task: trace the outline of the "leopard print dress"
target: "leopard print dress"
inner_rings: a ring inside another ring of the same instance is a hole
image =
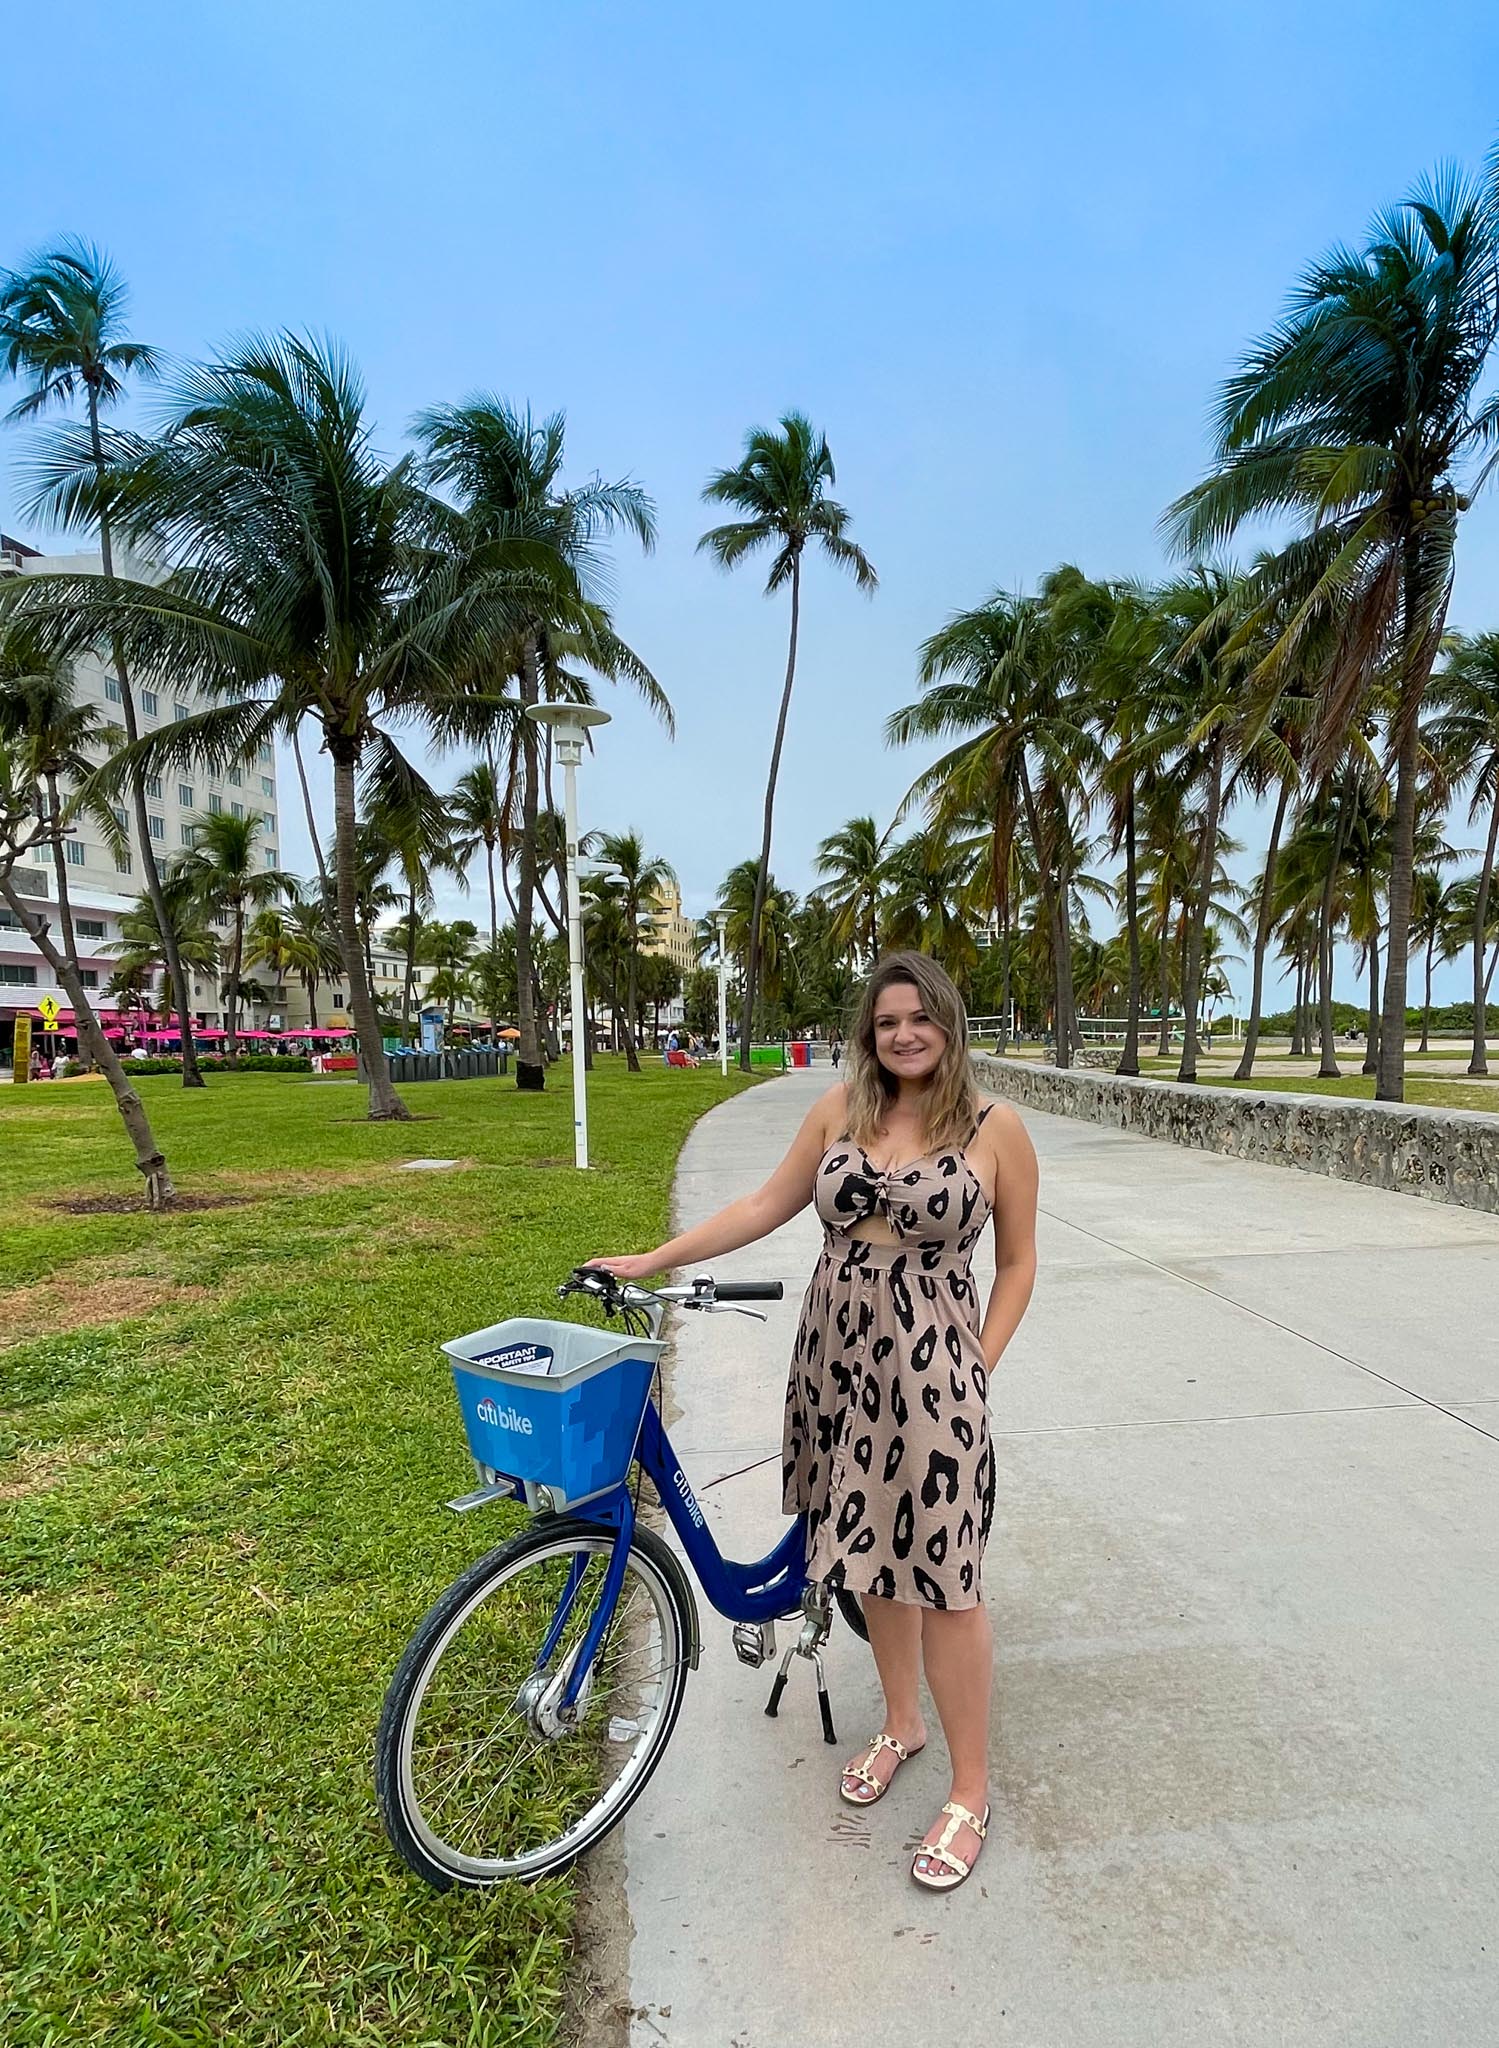
[[[808,1516],[808,1578],[914,1604],[957,1609],[979,1603],[981,1558],[994,1512],[994,1469],[986,1409],[987,1371],[979,1339],[980,1315],[970,1256],[993,1212],[981,1184],[962,1151],[950,1149],[883,1172],[847,1137],[826,1152],[817,1171],[813,1201],[825,1228],[824,1248],[804,1299],[787,1390],[783,1443],[784,1511]],[[853,1226],[876,1215],[888,1220],[894,1243],[850,1236]]]

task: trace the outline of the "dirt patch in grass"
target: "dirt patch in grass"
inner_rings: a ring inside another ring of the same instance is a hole
[[[51,1198],[39,1205],[65,1213],[79,1215],[144,1213],[149,1211],[144,1195],[102,1194],[92,1196]],[[153,1213],[165,1214],[203,1211],[242,1206],[246,1198],[232,1195],[206,1195],[178,1193],[167,1208]]]
[[[52,1447],[47,1451],[21,1455],[0,1468],[0,1502],[12,1502],[46,1490],[60,1483],[70,1470],[93,1462],[94,1451],[85,1444]]]
[[[209,1289],[176,1285],[170,1280],[150,1275],[111,1275],[84,1261],[79,1267],[42,1282],[0,1296],[0,1349],[44,1335],[65,1333],[83,1327],[116,1322],[148,1314],[159,1308],[200,1299]]]

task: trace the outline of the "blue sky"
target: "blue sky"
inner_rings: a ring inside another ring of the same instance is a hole
[[[1469,0],[1319,0],[1319,5],[1077,4],[1059,10],[942,4],[720,9],[701,5],[299,4],[235,10],[77,0],[63,37],[42,36],[0,76],[5,198],[0,264],[65,231],[102,242],[132,280],[135,331],[181,357],[204,353],[240,330],[288,325],[336,334],[362,365],[383,444],[395,452],[416,409],[484,387],[567,417],[573,473],[636,476],[660,508],[656,555],[620,552],[614,577],[618,624],[672,696],[681,730],[672,748],[625,695],[582,784],[586,823],[636,827],[679,868],[689,909],[705,909],[725,868],[754,851],[786,621],[751,568],[727,579],[695,553],[705,475],[735,458],[745,428],[798,405],[829,433],[842,497],[882,580],[873,602],[816,566],[807,579],[802,660],[781,787],[774,866],[783,883],[807,888],[818,839],[856,811],[888,820],[921,760],[883,747],[883,718],[913,693],[914,649],[952,611],[1069,558],[1099,576],[1159,571],[1158,513],[1200,473],[1212,393],[1245,341],[1274,318],[1299,268],[1444,157],[1476,165],[1499,127],[1499,14]],[[1472,629],[1499,624],[1499,497],[1466,521],[1453,622]],[[14,433],[0,439],[0,525],[40,541],[18,512]],[[307,868],[306,844],[287,831],[285,858]]]

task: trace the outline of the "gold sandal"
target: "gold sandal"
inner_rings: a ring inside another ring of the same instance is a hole
[[[941,1811],[950,1817],[936,1845],[923,1845],[917,1850],[912,1867],[912,1879],[924,1888],[939,1892],[947,1892],[960,1886],[970,1874],[977,1860],[977,1852],[971,1861],[966,1862],[950,1848],[961,1826],[968,1826],[983,1844],[991,1809],[986,1805],[982,1820],[957,1802],[947,1802]],[[916,1865],[923,1858],[947,1865],[949,1874],[936,1875],[918,1870]]]
[[[868,1807],[883,1797],[894,1777],[895,1771],[883,1782],[873,1775],[871,1768],[883,1749],[890,1749],[897,1757],[897,1768],[921,1750],[909,1750],[894,1737],[882,1733],[871,1739],[869,1748],[860,1762],[844,1767],[840,1780],[840,1796],[846,1803],[858,1807]],[[850,1794],[841,1781],[850,1777],[871,1788],[869,1796]]]

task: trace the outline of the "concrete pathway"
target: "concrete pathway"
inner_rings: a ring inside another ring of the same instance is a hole
[[[705,1647],[669,1757],[625,1825],[633,2048],[814,2048],[814,2044],[1149,2048],[1488,2048],[1499,1995],[1499,1219],[1028,1114],[1042,1164],[1041,1276],[1032,1310],[992,1388],[1000,1500],[985,1571],[998,1652],[991,1836],[975,1879],[951,1900],[930,1900],[908,1881],[910,1849],[947,1794],[940,1736],[874,1812],[858,1815],[837,1799],[837,1763],[879,1724],[869,1653],[840,1625],[828,1658],[840,1749],[822,1744],[809,1672],[799,1664],[779,1721],[762,1715],[770,1676],[734,1662],[727,1623],[705,1611]],[[722,1547],[754,1556],[778,1533],[780,1405],[797,1304],[819,1233],[807,1214],[716,1270],[786,1281],[788,1300],[762,1325],[726,1316],[679,1327],[673,1435]],[[755,1184],[773,1165],[827,1073],[814,1070],[752,1090],[703,1120],[682,1153],[676,1195],[684,1224]]]

